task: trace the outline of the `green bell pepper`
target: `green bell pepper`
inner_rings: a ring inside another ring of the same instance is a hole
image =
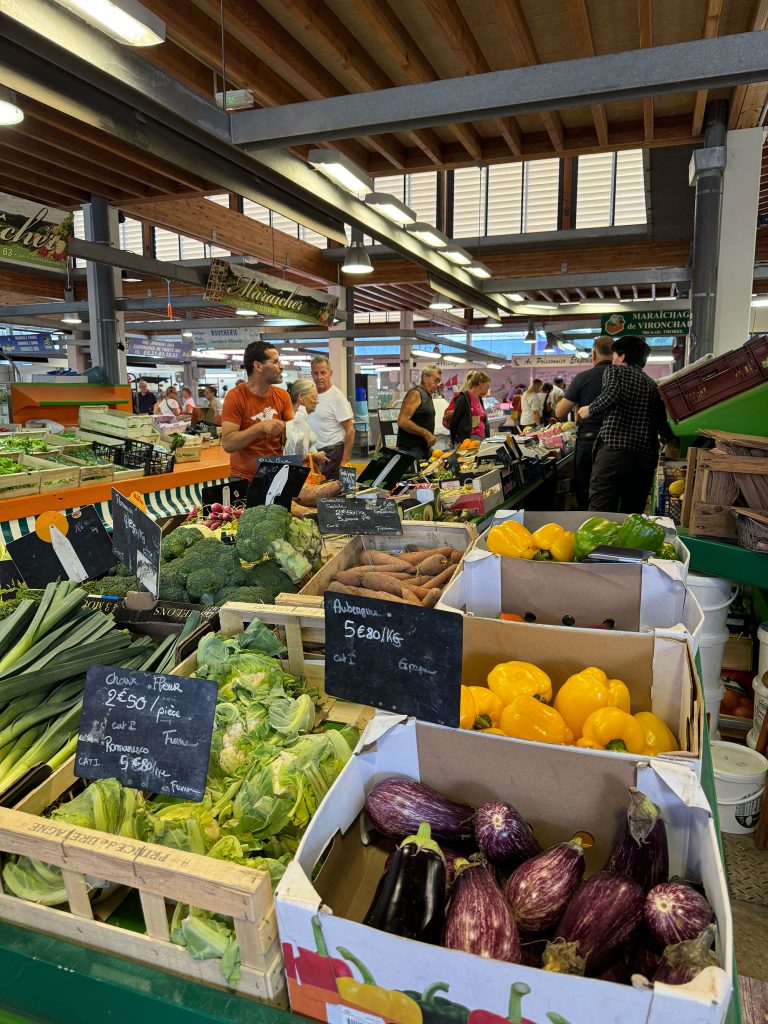
[[[423,1024],[466,1024],[470,1012],[468,1008],[436,995],[440,991],[449,992],[449,985],[443,982],[436,982],[426,988],[423,993],[412,991],[405,991],[404,994],[414,1000],[422,1010]]]
[[[630,514],[618,530],[618,545],[627,548],[647,550],[656,553],[665,541],[666,534],[664,527],[660,526],[655,520],[639,514]]]
[[[595,548],[602,545],[608,545],[615,546],[620,544],[618,539],[619,525],[602,517],[592,517],[583,523],[575,533],[574,561],[580,561],[588,555]]]
[[[670,560],[679,560],[676,550],[673,544],[665,542],[661,546],[659,550],[656,554],[657,558]]]

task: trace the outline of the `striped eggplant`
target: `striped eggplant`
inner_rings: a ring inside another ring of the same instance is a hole
[[[520,930],[527,935],[541,935],[558,922],[582,879],[585,867],[583,847],[577,840],[554,846],[528,859],[515,870],[505,884],[504,893]]]
[[[522,957],[519,933],[510,908],[487,863],[483,859],[473,862],[460,860],[455,865],[456,874],[451,899],[447,910],[442,945],[447,948],[456,949],[488,958],[520,964]]]
[[[382,834],[399,839],[416,833],[421,822],[428,822],[434,839],[451,843],[461,843],[472,839],[472,818],[474,811],[473,807],[448,800],[426,785],[411,779],[394,777],[378,782],[367,795],[365,807],[371,821]]]
[[[530,827],[514,806],[500,801],[493,801],[484,804],[476,811],[473,822],[475,838],[480,850],[492,864],[503,870],[511,868],[542,851],[534,836]]]
[[[629,940],[642,918],[644,894],[640,885],[631,879],[604,871],[589,878],[577,892],[567,907],[557,930],[555,939],[549,943],[543,957],[544,969],[561,973],[596,975],[614,959],[614,953]]]
[[[666,947],[662,955],[660,963],[653,977],[653,981],[673,985],[687,984],[708,966],[721,966],[717,956],[711,948],[716,934],[715,924],[709,924],[696,938],[683,941]]]
[[[660,883],[669,880],[669,860],[666,829],[660,810],[649,798],[635,787],[630,787],[630,802],[624,834],[616,846],[606,866],[606,870],[632,879],[639,883],[646,892]]]
[[[649,931],[655,940],[663,947],[694,939],[712,921],[713,911],[706,899],[693,887],[683,882],[671,882],[657,885],[647,894],[644,906],[644,916]]]

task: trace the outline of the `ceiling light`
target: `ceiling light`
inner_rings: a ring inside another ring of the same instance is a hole
[[[373,208],[384,217],[402,226],[414,223],[416,219],[416,213],[394,196],[382,193],[372,192],[365,196],[365,203]]]
[[[577,357],[581,359],[586,359],[590,358],[590,353],[584,350],[578,350],[576,353]]]
[[[294,353],[298,352],[298,349],[294,347],[283,345],[280,350],[281,352],[286,353]]]
[[[674,356],[670,354],[671,355],[649,355],[647,362],[650,363],[674,363]]]
[[[426,222],[420,222],[416,222],[405,226],[406,231],[412,234],[424,243],[434,248],[441,249],[445,248],[450,242],[445,235],[433,226]]]
[[[121,273],[122,281],[125,283],[138,283],[142,281],[142,278],[138,276],[133,272],[125,270],[122,270]]]
[[[257,312],[254,310],[242,308],[235,311],[237,316],[247,317],[258,316]]]
[[[354,194],[365,194],[373,192],[374,186],[374,180],[357,167],[355,163],[339,151],[332,149],[312,149],[308,155],[308,161],[312,167],[341,187]]]
[[[342,272],[353,275],[363,275],[373,273],[373,268],[369,256],[361,242],[353,242],[349,247],[342,268]]]
[[[5,87],[0,86],[0,125],[14,125],[20,123],[24,118],[24,113],[16,103],[15,93]]]
[[[415,349],[411,349],[411,355],[420,358],[432,359],[436,356],[434,352],[413,348]]]
[[[751,307],[763,307],[768,306],[768,296],[764,295],[759,296],[753,296],[751,302]]]
[[[193,337],[193,331],[191,330],[186,330],[182,331],[182,337],[186,337],[188,338]]]
[[[78,325],[82,323],[82,321],[77,312],[68,312],[63,315],[61,321],[63,324],[74,325]]]
[[[504,293],[505,298],[512,302],[518,303],[526,301],[525,296],[516,292],[511,293]]]
[[[527,308],[532,309],[550,310],[554,310],[558,308],[558,305],[554,303],[537,302],[527,304]]]
[[[532,344],[536,344],[537,338],[536,333],[534,329],[533,323],[531,322],[527,333],[525,337],[525,341]]]
[[[492,362],[489,362],[485,365],[490,369],[497,370],[503,368],[503,364]]]
[[[473,262],[472,257],[461,247],[454,245],[449,245],[441,250],[441,255],[456,265],[465,266],[470,266]]]
[[[559,345],[559,349],[566,351],[576,351],[576,346],[573,342],[567,341],[562,341]]]
[[[479,261],[476,260],[471,262],[467,268],[467,272],[474,277],[482,279],[490,279],[492,276],[491,272],[488,267]]]
[[[55,0],[61,5],[93,26],[120,42],[139,47],[152,46],[165,42],[166,28],[164,22],[136,0]]]
[[[443,359],[450,362],[463,364],[467,362],[466,358],[453,355],[447,354],[442,356]]]
[[[448,310],[454,307],[452,301],[438,294],[434,294],[428,308],[432,310]]]
[[[483,325],[486,328],[497,328],[501,326],[500,322],[495,318],[488,316]]]

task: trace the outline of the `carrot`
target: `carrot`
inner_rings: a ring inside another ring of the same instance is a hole
[[[422,575],[431,576],[443,571],[449,564],[448,558],[442,554],[435,554],[418,565],[417,578]]]
[[[327,588],[329,592],[336,592],[356,596],[382,600],[381,593],[364,588],[346,586],[334,580]],[[403,603],[412,604],[412,601],[399,598],[393,595],[387,595],[383,600],[393,601],[397,603]]]
[[[427,585],[432,588],[436,587],[443,588],[453,577],[457,569],[457,565],[449,565],[444,571],[431,579]]]
[[[400,571],[407,571],[410,563],[388,552],[372,549],[361,552],[361,563],[365,565],[375,566],[388,565],[391,567],[395,564],[399,564]]]

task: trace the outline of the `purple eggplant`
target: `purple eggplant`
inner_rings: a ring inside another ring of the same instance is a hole
[[[715,924],[709,924],[697,937],[667,946],[662,955],[660,963],[653,977],[653,981],[673,985],[682,985],[692,980],[705,968],[711,966],[721,966],[717,956],[711,948],[716,934]]]
[[[644,907],[644,914],[648,929],[656,941],[664,947],[696,938],[710,922],[713,916],[712,908],[704,897],[692,887],[682,882],[672,882],[656,885],[647,895]]]
[[[631,787],[625,832],[615,848],[604,870],[633,879],[641,885],[645,892],[662,882],[666,882],[669,874],[669,860],[666,829],[660,810],[649,798],[635,787]]]
[[[556,938],[548,944],[543,959],[545,969],[561,973],[596,975],[614,960],[614,953],[629,940],[642,918],[644,894],[639,884],[631,879],[604,871],[589,878],[581,887],[568,905],[556,932]]]
[[[432,837],[439,841],[462,843],[472,838],[472,818],[474,811],[473,807],[448,800],[426,785],[410,779],[398,777],[384,780],[374,786],[366,798],[366,810],[374,825],[382,834],[400,839],[415,833],[422,821],[430,825]]]
[[[510,804],[499,801],[484,803],[476,812],[474,818],[474,831],[477,844],[490,863],[503,869],[512,867],[542,851],[534,836],[530,827],[517,810]]]
[[[647,979],[651,979],[659,965],[661,953],[660,949],[648,930],[647,925],[644,920],[636,930],[632,938],[628,952],[628,958],[633,974],[639,974]]]
[[[483,859],[473,863],[459,859],[456,863],[456,874],[453,891],[447,912],[442,944],[446,948],[456,949],[488,958],[515,963],[521,962],[522,957],[519,933],[510,908],[488,865]]]
[[[517,868],[506,882],[504,893],[520,930],[527,935],[541,935],[558,922],[582,879],[585,867],[583,846],[577,841],[559,844],[527,860]]]

